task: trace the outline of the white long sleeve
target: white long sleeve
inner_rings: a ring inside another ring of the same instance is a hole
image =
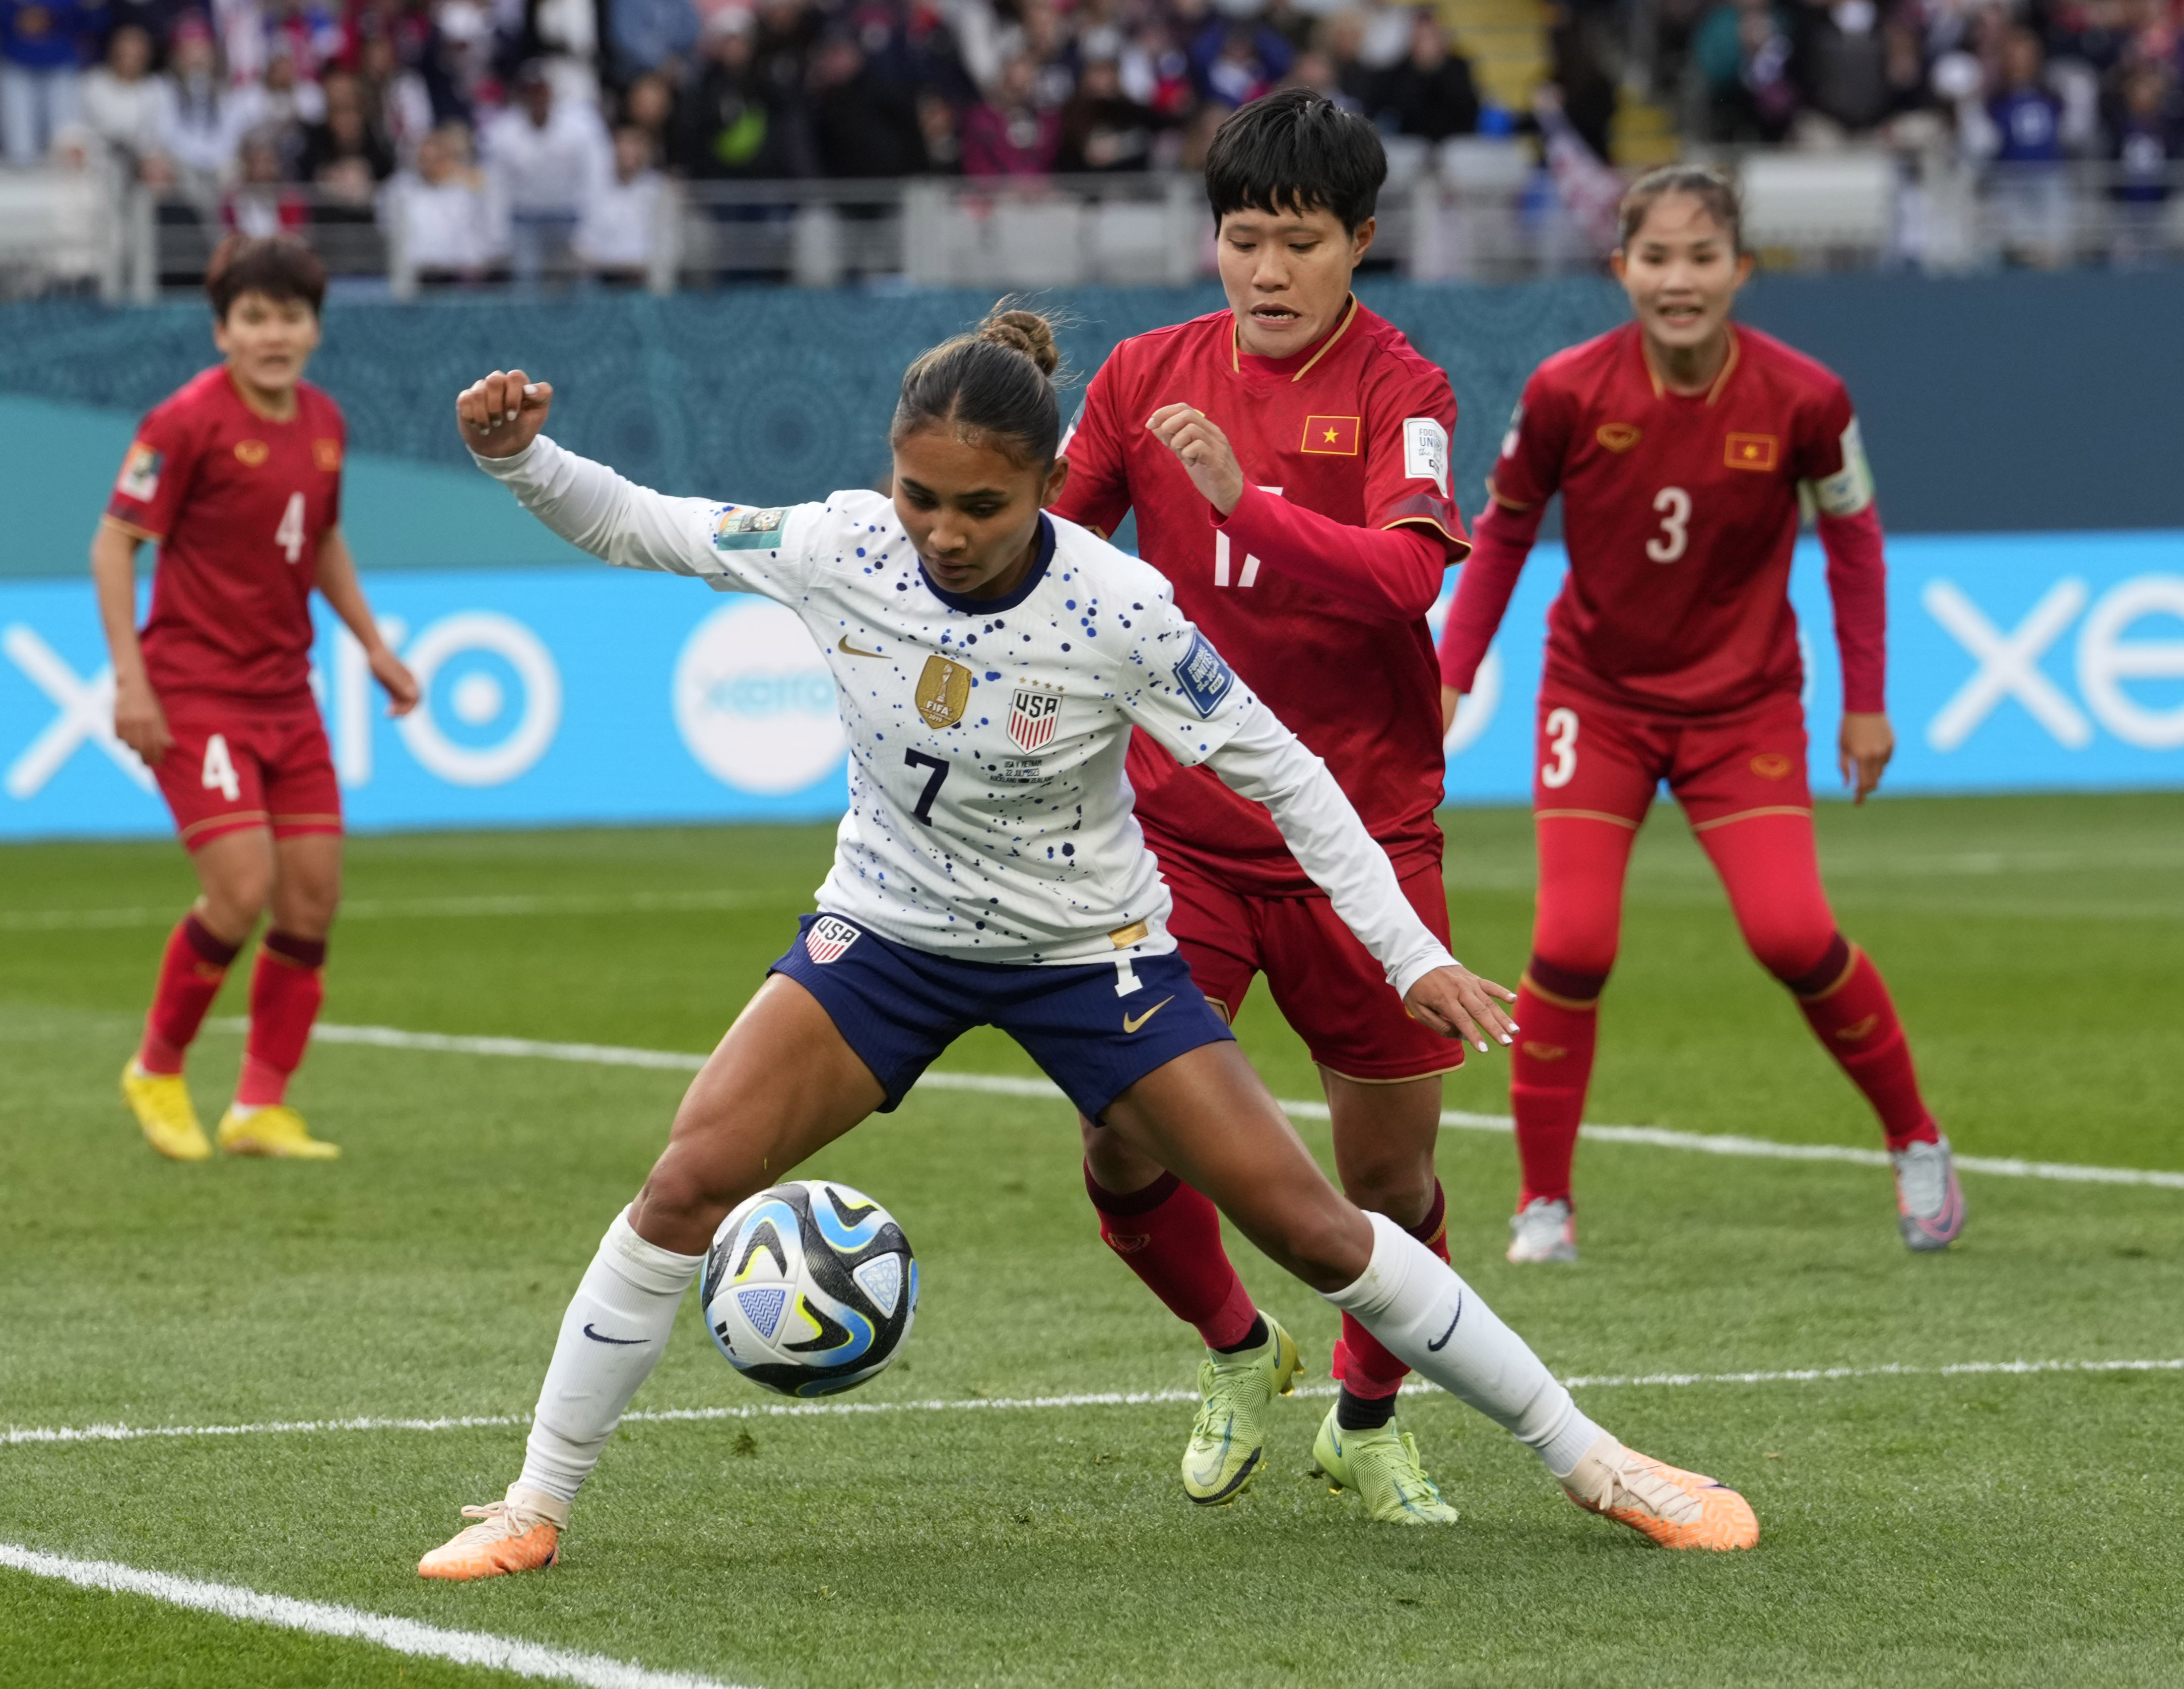
[[[562,449],[543,433],[526,450],[504,457],[472,456],[483,471],[508,486],[525,508],[560,538],[616,566],[722,579],[733,574],[708,538],[719,503],[705,499],[671,498],[631,482],[608,466]]]
[[[1344,792],[1323,765],[1262,702],[1234,733],[1205,761],[1231,790],[1266,807],[1300,865],[1329,898],[1336,912],[1380,964],[1399,995],[1436,968],[1457,965],[1451,953],[1430,934],[1405,897],[1385,852],[1369,834]]]

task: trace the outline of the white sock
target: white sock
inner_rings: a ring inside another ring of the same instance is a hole
[[[658,1363],[683,1296],[703,1267],[704,1255],[682,1255],[649,1243],[635,1234],[625,1209],[610,1226],[565,1315],[534,1415],[519,1486],[538,1490],[567,1503],[590,1473],[632,1396]]]
[[[1375,1233],[1373,1252],[1364,1273],[1351,1285],[1323,1297],[1358,1318],[1382,1344],[1415,1370],[1497,1423],[1534,1450],[1558,1480],[1573,1472],[1601,1433],[1529,1347],[1449,1266],[1396,1223],[1379,1214],[1367,1214]]]

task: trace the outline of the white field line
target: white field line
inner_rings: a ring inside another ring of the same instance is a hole
[[[707,1058],[701,1055],[619,1046],[412,1032],[396,1028],[320,1023],[313,1032],[315,1041],[451,1053],[696,1072]],[[1656,1127],[1587,1123],[1581,1129],[1588,1140],[1748,1158],[1841,1162],[1885,1168],[1890,1159],[1884,1150],[1843,1146],[1795,1144],[1734,1134],[1697,1134]],[[1992,1175],[2065,1182],[2140,1185],[2184,1190],[2184,1173],[1958,1155],[1954,1161],[1958,1170]],[[1037,1078],[929,1071],[917,1081],[917,1089],[955,1090],[1059,1101],[1062,1094],[1050,1081]],[[1511,1117],[1448,1110],[1440,1116],[1442,1129],[1508,1133],[1514,1126]],[[1291,1118],[1325,1121],[1330,1113],[1324,1101],[1282,1099],[1279,1104]],[[240,1021],[218,1022],[222,1029],[240,1030]]]
[[[308,1601],[103,1561],[81,1559],[0,1541],[0,1567],[94,1590],[140,1597],[236,1620],[370,1643],[404,1654],[500,1670],[530,1678],[588,1686],[588,1689],[733,1689],[712,1679],[689,1674],[655,1670],[631,1663],[486,1633],[454,1630],[336,1604]]]
[[[727,889],[607,895],[506,895],[403,899],[358,899],[343,902],[343,919],[424,919],[694,911],[761,906],[778,900]],[[179,917],[176,906],[0,911],[0,931],[57,931],[172,926]]]
[[[1570,1375],[1562,1380],[1572,1389],[1685,1388],[1699,1385],[1795,1385],[1894,1378],[2184,1372],[2184,1358],[1970,1362],[1929,1366],[1897,1363],[1716,1373]],[[1072,1393],[1032,1396],[877,1402],[760,1402],[747,1405],[631,1411],[622,1415],[621,1424],[1050,1410],[1178,1403],[1200,1400],[1195,1390]],[[198,1439],[376,1431],[436,1432],[528,1425],[527,1413],[415,1418],[366,1416],[332,1419],[270,1421],[207,1425],[10,1427],[0,1432],[0,1446]],[[1301,1397],[1333,1396],[1337,1387],[1330,1383],[1301,1387],[1294,1393]],[[1431,1391],[1438,1388],[1423,1379],[1412,1379],[1408,1388]]]

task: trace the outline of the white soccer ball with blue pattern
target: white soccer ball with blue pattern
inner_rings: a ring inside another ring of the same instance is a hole
[[[729,1363],[756,1384],[786,1395],[810,1397],[844,1391],[876,1375],[891,1362],[909,1335],[918,1295],[918,1269],[905,1235],[885,1209],[851,1186],[811,1179],[777,1185],[746,1199],[721,1223],[699,1280],[701,1304],[708,1329]]]

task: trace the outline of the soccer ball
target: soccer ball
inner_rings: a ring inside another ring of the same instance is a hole
[[[708,1253],[699,1284],[705,1325],[728,1362],[756,1384],[786,1395],[811,1397],[847,1391],[884,1369],[908,1337],[918,1295],[917,1266],[902,1229],[884,1209],[851,1186],[814,1179],[779,1184],[747,1199],[723,1219]]]

